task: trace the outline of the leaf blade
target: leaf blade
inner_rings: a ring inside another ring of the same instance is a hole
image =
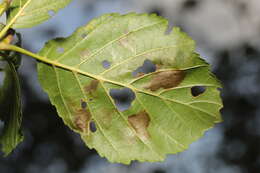
[[[5,153],[5,157],[6,156],[12,152],[17,146],[17,145],[23,141],[23,135],[22,135],[20,130],[21,126],[22,116],[20,93],[20,87],[19,80],[15,65],[11,62],[8,62],[8,64],[5,69],[5,77],[4,84],[0,91],[2,94],[1,93],[0,106],[0,116],[1,118],[4,122],[5,123],[3,131],[0,137],[0,144],[2,145],[1,150]]]
[[[63,8],[71,2],[71,0],[40,0],[42,1],[34,0],[13,0],[10,6],[10,10],[8,14],[7,21],[8,24],[14,28],[27,28],[32,27],[41,23],[47,20],[52,17],[53,14],[50,13],[56,13],[59,9]]]
[[[85,26],[79,29],[70,37],[53,40],[47,43],[45,47],[41,50],[40,54],[48,59],[52,66],[41,63],[38,64],[39,79],[43,88],[49,95],[52,104],[56,106],[59,115],[70,128],[81,134],[82,138],[90,148],[95,148],[101,156],[105,156],[112,162],[128,163],[132,160],[147,161],[160,161],[164,159],[166,154],[180,152],[187,148],[189,144],[203,135],[204,131],[212,127],[216,123],[222,121],[218,110],[223,106],[217,89],[222,86],[209,71],[209,65],[196,54],[194,41],[176,27],[168,36],[164,34],[168,24],[166,20],[155,15],[136,14],[131,13],[126,15],[108,14],[95,19]],[[134,96],[129,108],[122,110],[118,109],[118,102],[111,96],[110,89],[121,91],[125,88]],[[147,59],[156,64],[156,71],[135,78],[132,74]],[[206,92],[196,98],[191,95],[191,88],[200,85],[208,87]],[[97,131],[93,132],[89,129],[90,121],[95,122]],[[108,70],[101,65],[104,60],[110,63]],[[70,112],[69,117],[64,110],[64,103]],[[82,102],[86,103],[87,107],[81,108]],[[135,121],[136,116],[141,121]],[[65,51],[59,53],[60,48]],[[52,88],[49,83],[53,83]],[[183,73],[182,77],[178,76]],[[57,94],[58,90],[61,94]]]

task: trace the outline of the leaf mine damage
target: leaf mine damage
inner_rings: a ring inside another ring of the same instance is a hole
[[[202,94],[206,91],[206,87],[202,86],[195,86],[191,88],[191,92],[192,96],[196,97]]]
[[[92,80],[89,85],[85,86],[84,88],[85,92],[86,92],[92,95],[93,93],[94,92],[95,92],[98,86],[99,82],[98,80]]]
[[[120,111],[124,111],[128,109],[129,109],[129,106],[130,108],[132,102],[135,98],[136,97],[134,92],[131,89],[127,88],[124,88],[120,89],[110,89],[109,93],[110,95],[113,99],[118,110]]]
[[[145,139],[149,138],[149,134],[147,130],[148,126],[149,126],[150,120],[149,116],[146,111],[142,111],[137,114],[132,115],[128,117],[128,121],[135,130],[137,134],[138,135],[142,138],[146,138]]]
[[[91,116],[90,112],[86,109],[79,109],[79,111],[78,109],[74,115],[74,118],[75,116],[74,122],[77,128],[83,132],[87,132],[88,130],[88,123],[90,120]]]
[[[147,74],[153,72],[157,71],[155,70],[157,69],[155,64],[151,61],[147,59],[146,59],[143,64],[143,65],[139,67],[134,71],[132,73],[133,76],[136,77],[143,76],[141,75]]]
[[[172,88],[177,86],[182,82],[185,77],[185,72],[181,70],[170,70],[172,71],[168,71],[160,72],[154,75],[149,85],[144,88],[146,89],[150,89],[151,91],[155,91],[161,88],[165,89]]]

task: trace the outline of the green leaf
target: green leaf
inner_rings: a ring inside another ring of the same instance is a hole
[[[0,88],[0,118],[4,123],[4,127],[3,131],[0,136],[0,143],[2,146],[1,150],[5,153],[5,156],[12,152],[12,151],[19,143],[23,141],[23,135],[22,135],[20,130],[22,118],[21,104],[20,91],[20,87],[19,80],[15,65],[11,61],[10,63],[9,61],[4,70],[5,72],[5,76],[4,83],[2,88]]]
[[[13,0],[10,6],[10,10],[8,14],[8,19],[7,23],[12,25],[13,28],[27,28],[32,27],[41,23],[47,20],[53,16],[59,9],[63,8],[71,2],[71,0]]]
[[[209,65],[196,54],[194,41],[178,28],[174,28],[170,34],[165,34],[169,23],[164,18],[153,15],[131,13],[126,15],[108,14],[93,20],[87,25],[78,29],[73,35],[67,38],[59,38],[48,42],[39,54],[47,59],[50,65],[43,63],[38,63],[38,71],[40,83],[49,96],[52,103],[57,109],[59,115],[70,128],[79,133],[89,148],[95,148],[101,156],[105,156],[110,162],[119,162],[127,164],[132,160],[147,161],[162,161],[167,154],[180,152],[188,148],[190,144],[200,138],[206,130],[214,126],[214,124],[221,121],[220,111],[222,103],[218,90],[221,86],[209,69]],[[145,74],[141,72],[134,77],[132,73],[149,60],[156,65],[156,71]],[[132,102],[130,106],[125,103],[126,108],[118,107],[121,101],[127,100],[114,92],[128,92]],[[191,92],[195,86],[204,86],[206,91],[197,96],[193,96]]]

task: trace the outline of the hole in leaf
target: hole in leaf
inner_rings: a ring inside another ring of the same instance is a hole
[[[84,38],[88,35],[85,33],[84,33],[80,36],[83,38]]]
[[[48,12],[49,16],[53,17],[56,13],[55,12],[54,10],[49,10]]]
[[[191,92],[192,96],[196,97],[197,96],[201,95],[202,94],[206,91],[206,87],[202,86],[195,86],[191,88]]]
[[[141,75],[153,72],[157,71],[156,70],[156,65],[150,60],[146,59],[143,64],[143,65],[139,67],[134,71],[132,73],[133,76],[136,77],[141,76]]]
[[[101,62],[103,63],[102,64],[103,68],[107,69],[110,68],[111,64],[109,61],[105,60]]]
[[[91,121],[89,125],[90,131],[92,132],[96,132],[96,129],[97,131],[96,125],[94,121]]]
[[[87,103],[85,101],[81,100],[81,107],[82,109],[86,109],[87,107]]]
[[[121,89],[110,89],[109,93],[112,98],[114,99],[115,105],[116,105],[118,110],[120,111],[124,111],[128,109],[129,109],[129,106],[130,108],[132,102],[135,98],[135,94],[131,89],[127,88],[123,88]]]
[[[57,50],[58,53],[64,53],[64,48],[60,47],[58,47]]]

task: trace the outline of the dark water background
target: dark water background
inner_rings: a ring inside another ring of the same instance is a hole
[[[75,0],[70,5],[54,16],[51,20],[31,29],[20,30],[24,38],[23,47],[33,51],[38,51],[46,41],[55,37],[67,37],[78,27],[84,25],[91,19],[104,13],[113,12],[127,13],[132,11],[139,12],[153,12],[168,18],[172,26],[179,26],[197,41],[197,51],[211,63],[214,73],[223,83],[222,95],[225,107],[222,111],[224,122],[207,132],[203,138],[196,142],[186,151],[177,155],[170,155],[163,163],[142,163],[134,162],[129,166],[108,163],[105,159],[98,156],[94,150],[89,150],[80,139],[78,135],[69,130],[58,117],[55,109],[50,103],[38,84],[37,75],[35,69],[35,61],[29,58],[24,57],[20,73],[22,83],[23,101],[24,108],[23,129],[25,136],[25,141],[7,158],[0,156],[0,173],[132,173],[136,172],[145,173],[260,173],[260,88],[259,84],[260,60],[260,0],[254,0],[135,0]]]

